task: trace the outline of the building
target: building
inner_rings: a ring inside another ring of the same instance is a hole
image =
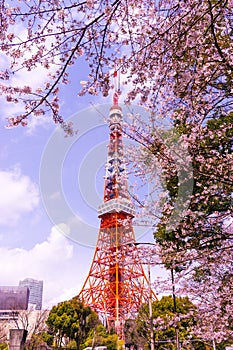
[[[42,309],[42,305],[43,287],[43,281],[41,280],[36,280],[31,278],[27,278],[19,282],[19,286],[29,287],[29,307],[34,309],[36,310],[40,310]]]
[[[0,286],[0,310],[27,310],[29,301],[29,288],[26,286]]]

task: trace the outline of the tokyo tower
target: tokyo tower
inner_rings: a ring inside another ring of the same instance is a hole
[[[128,190],[128,184],[122,138],[122,110],[118,103],[118,96],[116,91],[113,98],[113,104],[110,109],[109,118],[110,139],[109,140],[104,189],[104,198],[103,202],[98,209],[98,216],[100,219],[100,227],[95,252],[87,278],[78,296],[84,303],[96,311],[107,323],[108,328],[115,329],[119,337],[123,339],[123,331],[124,321],[130,318],[134,318],[141,304],[147,302],[149,297],[148,280],[144,272],[140,259],[138,249],[134,243],[136,243],[132,222],[134,215],[134,208]]]

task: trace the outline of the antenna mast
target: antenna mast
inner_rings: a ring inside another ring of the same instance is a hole
[[[120,71],[115,68],[113,75],[114,77],[114,88],[113,101],[113,105],[119,106],[118,105],[118,103],[120,91]]]

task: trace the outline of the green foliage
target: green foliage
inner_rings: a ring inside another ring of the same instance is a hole
[[[52,334],[55,340],[56,346],[61,346],[64,338],[67,338],[68,341],[74,340],[78,349],[88,336],[88,334],[92,328],[94,328],[99,322],[97,314],[89,307],[85,306],[78,298],[74,298],[69,301],[62,302],[52,308],[47,319],[46,323],[49,328],[48,334]],[[49,342],[52,339],[48,336]]]
[[[174,231],[169,231],[166,224],[170,216],[172,211],[165,205],[160,223],[158,225],[155,234],[158,243],[166,247],[172,242],[176,250],[184,250],[186,246],[196,249],[212,249],[228,238],[222,232],[222,226],[221,215],[231,210],[232,202],[232,189],[230,159],[229,154],[232,154],[233,144],[233,130],[232,126],[233,112],[226,115],[214,116],[199,128],[199,137],[194,148],[191,143],[191,146],[188,150],[192,160],[193,176],[193,190],[190,199],[189,210],[187,214],[182,218]],[[181,194],[181,186],[183,193],[182,198],[187,198],[185,194],[189,184],[188,180],[184,184],[179,184],[177,173],[169,173],[164,174],[165,182],[165,186],[169,194],[167,201],[169,208],[174,206],[179,192],[179,197]],[[175,125],[175,130],[180,136],[184,136],[188,139],[193,136],[193,131],[190,124],[178,121]],[[219,219],[210,221],[209,219],[212,214]],[[201,242],[208,237],[208,247]]]
[[[168,191],[171,198],[176,198],[178,193],[178,182],[179,180],[177,174],[167,178],[166,181],[166,186]]]
[[[118,337],[116,333],[108,332],[105,327],[101,324],[100,324],[90,331],[87,338],[82,347],[83,348],[90,347],[94,345],[95,346],[106,346],[108,350],[116,350],[118,347]]]
[[[217,163],[213,161],[211,169],[207,165],[208,160],[211,156],[214,161],[215,156],[217,161],[223,161],[228,154],[232,153],[233,139],[233,127],[232,129],[233,112],[228,115],[209,120],[203,130],[204,137],[201,141],[199,146],[195,152],[193,152],[193,163],[195,184],[194,189],[194,196],[201,195],[210,184],[209,180],[211,175],[211,185],[215,184],[216,188],[215,193],[211,193],[209,196],[198,203],[192,203],[192,210],[204,211],[208,215],[209,215],[215,212],[224,212],[230,208],[231,202],[232,183],[227,181],[231,176],[231,169],[225,166],[221,174],[217,174],[215,178],[212,175],[216,173]],[[201,161],[199,159],[201,155]]]
[[[42,332],[41,334],[41,338],[48,346],[52,346],[53,344],[54,338],[53,334],[51,334],[48,332]]]
[[[109,334],[105,339],[104,345],[108,347],[106,348],[109,350],[116,350],[118,347],[118,336],[115,334]]]
[[[195,314],[195,307],[193,303],[186,297],[176,297],[176,316],[179,315],[179,321],[175,324],[174,313],[174,304],[172,296],[164,296],[159,300],[155,301],[152,305],[153,322],[154,332],[155,338],[154,338],[157,349],[163,349],[166,342],[166,349],[174,349],[174,343],[176,332],[176,327],[178,328],[179,338],[181,342],[190,337],[191,328],[195,321],[194,312]],[[137,329],[139,334],[146,339],[149,344],[150,338],[149,315],[149,309],[147,304],[145,304],[140,308],[136,323],[137,321]]]
[[[73,340],[69,341],[66,345],[66,348],[69,349],[75,349],[76,348],[76,344],[75,340]]]
[[[8,350],[8,344],[6,343],[0,343],[0,350]]]

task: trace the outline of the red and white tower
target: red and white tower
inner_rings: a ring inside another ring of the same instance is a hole
[[[106,319],[108,327],[116,330],[121,339],[125,319],[134,318],[141,304],[148,301],[149,296],[148,281],[143,269],[138,252],[137,247],[133,244],[136,242],[132,223],[134,215],[134,210],[128,190],[128,183],[124,155],[122,137],[122,112],[121,108],[118,104],[118,99],[117,92],[115,92],[111,109],[110,107],[109,120],[110,136],[106,166],[106,172],[104,188],[104,200],[98,209],[98,216],[100,219],[100,226],[96,248],[90,270],[79,296],[83,301]]]

